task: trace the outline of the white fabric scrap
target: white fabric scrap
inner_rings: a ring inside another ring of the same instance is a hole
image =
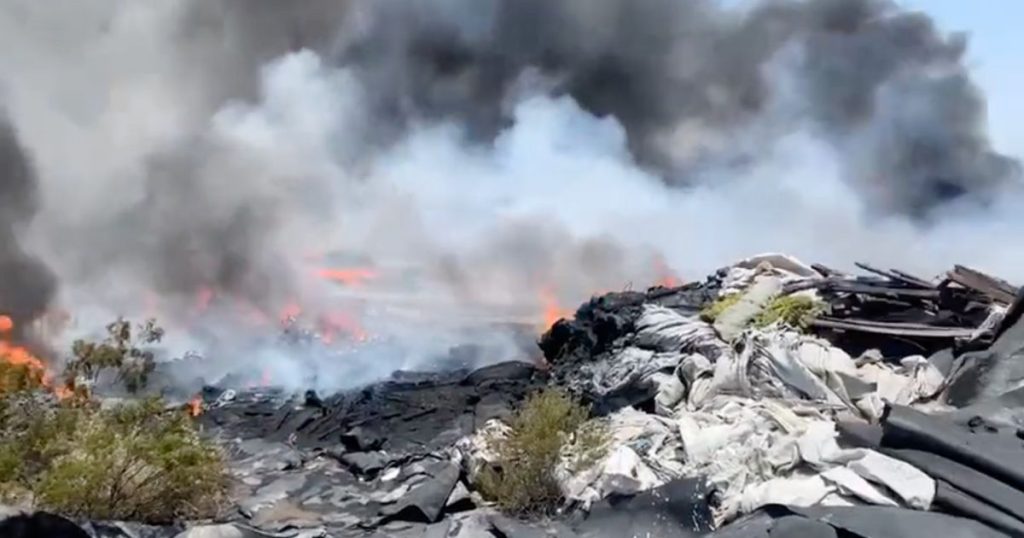
[[[715,396],[696,412],[680,410],[677,416],[677,423],[685,454],[684,475],[689,476],[705,476],[722,494],[723,503],[721,509],[724,514],[735,513],[745,490],[749,487],[774,479],[800,464],[799,453],[794,443],[796,436],[812,422],[823,419],[811,409],[806,416],[799,416],[784,404],[731,396]]]
[[[658,415],[665,416],[671,416],[676,406],[686,398],[686,386],[676,373],[668,374],[659,372],[652,376],[651,380],[657,388],[655,398],[655,411]]]
[[[910,405],[922,400],[934,397],[942,388],[944,381],[942,373],[923,356],[912,356],[901,359],[901,365],[898,369],[884,362],[866,361],[857,369],[856,375],[860,380],[877,385],[875,393],[881,401],[899,405]]]
[[[611,393],[629,386],[635,386],[642,385],[650,381],[653,375],[662,371],[674,371],[684,357],[678,353],[660,353],[636,347],[627,347],[615,355],[611,360],[584,364],[581,369],[588,374],[590,388],[595,394],[602,395]]]
[[[848,463],[848,467],[866,479],[886,486],[900,497],[908,506],[922,510],[928,510],[933,502],[936,490],[936,483],[932,478],[909,463],[866,449],[860,459]]]
[[[696,317],[687,317],[674,310],[656,305],[645,305],[643,312],[636,323],[637,331],[633,342],[639,347],[666,352],[699,353],[711,358],[715,358],[729,349],[720,339],[712,326]]]
[[[556,473],[562,491],[566,498],[586,505],[614,493],[629,494],[651,489],[667,482],[671,479],[684,476],[684,468],[681,462],[682,446],[673,421],[630,408],[625,408],[607,417],[605,424],[610,433],[609,446],[612,450],[591,468],[571,472],[566,465],[560,465]]]
[[[681,363],[678,370],[678,375],[684,386],[684,396],[690,409],[695,409],[704,403],[709,397],[713,396],[717,385],[715,378],[716,367],[708,358],[701,354],[694,353],[686,356]],[[719,361],[729,361],[729,355],[723,355]]]
[[[740,497],[718,517],[726,520],[736,516],[749,513],[769,504],[781,504],[805,507],[817,505],[821,505],[830,494],[836,492],[836,488],[828,483],[819,475],[808,475],[804,476],[782,477],[773,478],[745,489]]]
[[[783,284],[795,281],[811,279],[822,279],[821,275],[811,267],[791,256],[775,253],[766,253],[742,260],[732,265],[727,271],[722,284],[722,295],[729,295],[741,292],[750,286],[759,275],[770,275],[780,278]]]
[[[845,406],[848,400],[835,393],[823,377],[830,379],[836,386],[841,387],[841,382],[833,379],[835,372],[847,369],[852,363],[848,364],[842,360],[842,356],[823,353],[811,341],[792,331],[773,331],[767,332],[749,331],[743,353],[751,355],[747,362],[755,363],[775,379],[801,395],[812,399]],[[801,351],[808,351],[807,357],[803,357]],[[830,360],[835,360],[836,364],[826,363]],[[813,365],[813,369],[808,366],[808,362]],[[815,371],[824,375],[819,377]]]
[[[898,503],[885,493],[880,491],[863,477],[847,467],[834,467],[821,473],[820,476],[829,483],[835,485],[840,493],[857,498],[869,504],[898,507]]]
[[[627,446],[618,446],[611,451],[609,455],[592,467],[576,474],[571,474],[565,471],[560,483],[563,495],[568,499],[579,502],[587,506],[612,494],[633,494],[654,488],[666,482],[647,465],[634,450]]]

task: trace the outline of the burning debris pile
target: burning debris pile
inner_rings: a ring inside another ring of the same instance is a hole
[[[862,265],[865,275],[857,276],[779,255],[762,255],[719,271],[701,283],[604,294],[581,306],[572,318],[558,320],[538,342],[547,364],[517,362],[432,374],[396,372],[389,381],[334,395],[290,395],[271,386],[238,391],[209,386],[188,406],[205,432],[224,446],[235,482],[231,506],[214,525],[148,527],[126,523],[86,523],[94,536],[257,536],[387,536],[512,537],[545,535],[600,537],[654,535],[661,537],[804,536],[911,537],[926,532],[968,537],[1024,536],[1024,453],[1020,439],[1024,421],[1020,358],[1024,345],[1021,293],[1014,286],[975,270],[958,266],[937,281]],[[586,465],[570,464],[571,446],[580,446],[580,432],[552,429],[549,433],[564,441],[545,479],[557,488],[557,504],[543,506],[544,522],[500,513],[482,476],[505,476],[504,487],[521,487],[519,472],[533,464],[529,447],[516,452],[495,450],[525,416],[516,412],[539,390],[567,390],[589,405],[602,435],[590,438],[596,449]]]
[[[1024,462],[1018,435],[1019,354],[1022,348],[1019,291],[1013,285],[960,265],[936,281],[860,265],[871,276],[856,276],[778,255],[747,259],[700,282],[676,288],[610,294],[590,300],[571,320],[560,320],[540,341],[555,378],[585,397],[617,427],[616,449],[597,471],[565,481],[565,496],[586,504],[615,495],[631,495],[677,480],[707,479],[708,507],[695,521],[707,521],[730,537],[785,528],[781,514],[809,519],[800,524],[865,537],[920,535],[872,530],[872,518],[928,522],[926,515],[894,508],[935,511],[973,519],[1017,537],[1024,529],[1020,518],[1021,484],[1006,474],[1011,466]],[[962,536],[988,536],[971,522],[946,518],[943,525],[963,527]],[[708,531],[695,523],[688,531]]]

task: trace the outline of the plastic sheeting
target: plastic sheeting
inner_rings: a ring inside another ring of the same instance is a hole
[[[1024,317],[1019,316],[1019,311],[1013,317],[1009,311],[1005,318],[1006,326],[988,349],[963,354],[954,361],[946,396],[950,404],[964,406],[997,398],[1005,393],[1024,387]]]
[[[1024,489],[1024,442],[1015,435],[1001,435],[998,428],[982,422],[974,426],[959,427],[950,421],[901,406],[890,407],[883,424],[882,446],[889,448],[913,448],[933,453],[968,466],[1000,480],[1017,489]]]
[[[979,417],[973,417],[964,423],[955,422],[956,414],[938,416],[928,415],[905,407],[895,406],[888,410],[882,427],[883,433],[878,443],[886,453],[913,465],[938,480],[934,509],[978,519],[1013,536],[1024,537],[1024,436],[1015,428],[995,425]]]

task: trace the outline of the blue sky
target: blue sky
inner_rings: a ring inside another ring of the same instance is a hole
[[[1016,0],[902,0],[901,5],[930,13],[944,31],[966,31],[970,36],[968,53],[969,63],[975,75],[975,80],[987,94],[990,130],[997,149],[1024,159],[1024,66],[1024,29],[1020,26],[1024,16],[1024,1]]]

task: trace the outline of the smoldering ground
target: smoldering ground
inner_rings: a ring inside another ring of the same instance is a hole
[[[864,257],[930,273],[954,261],[968,261],[1013,277],[1021,265],[1003,249],[987,249],[1017,235],[1017,162],[992,148],[986,133],[984,99],[963,62],[967,39],[936,27],[929,17],[881,0],[779,0],[732,8],[701,0],[506,0],[193,1],[120,2],[84,0],[56,8],[15,0],[0,9],[0,78],[14,129],[36,168],[41,205],[34,219],[22,217],[15,236],[23,250],[45,260],[61,282],[61,302],[80,312],[90,305],[112,313],[139,310],[145,294],[155,294],[174,312],[187,312],[197,290],[211,289],[271,313],[293,299],[316,311],[336,300],[303,262],[309,254],[343,250],[379,264],[417,268],[416,292],[395,288],[390,295],[413,295],[428,322],[396,328],[387,313],[368,317],[368,331],[422,341],[432,354],[465,332],[442,321],[481,307],[512,320],[539,309],[539,289],[552,289],[569,305],[593,291],[653,283],[658,254],[686,279],[760,250],[784,250],[819,261],[842,264]],[[32,301],[46,305],[50,296],[40,291]]]

